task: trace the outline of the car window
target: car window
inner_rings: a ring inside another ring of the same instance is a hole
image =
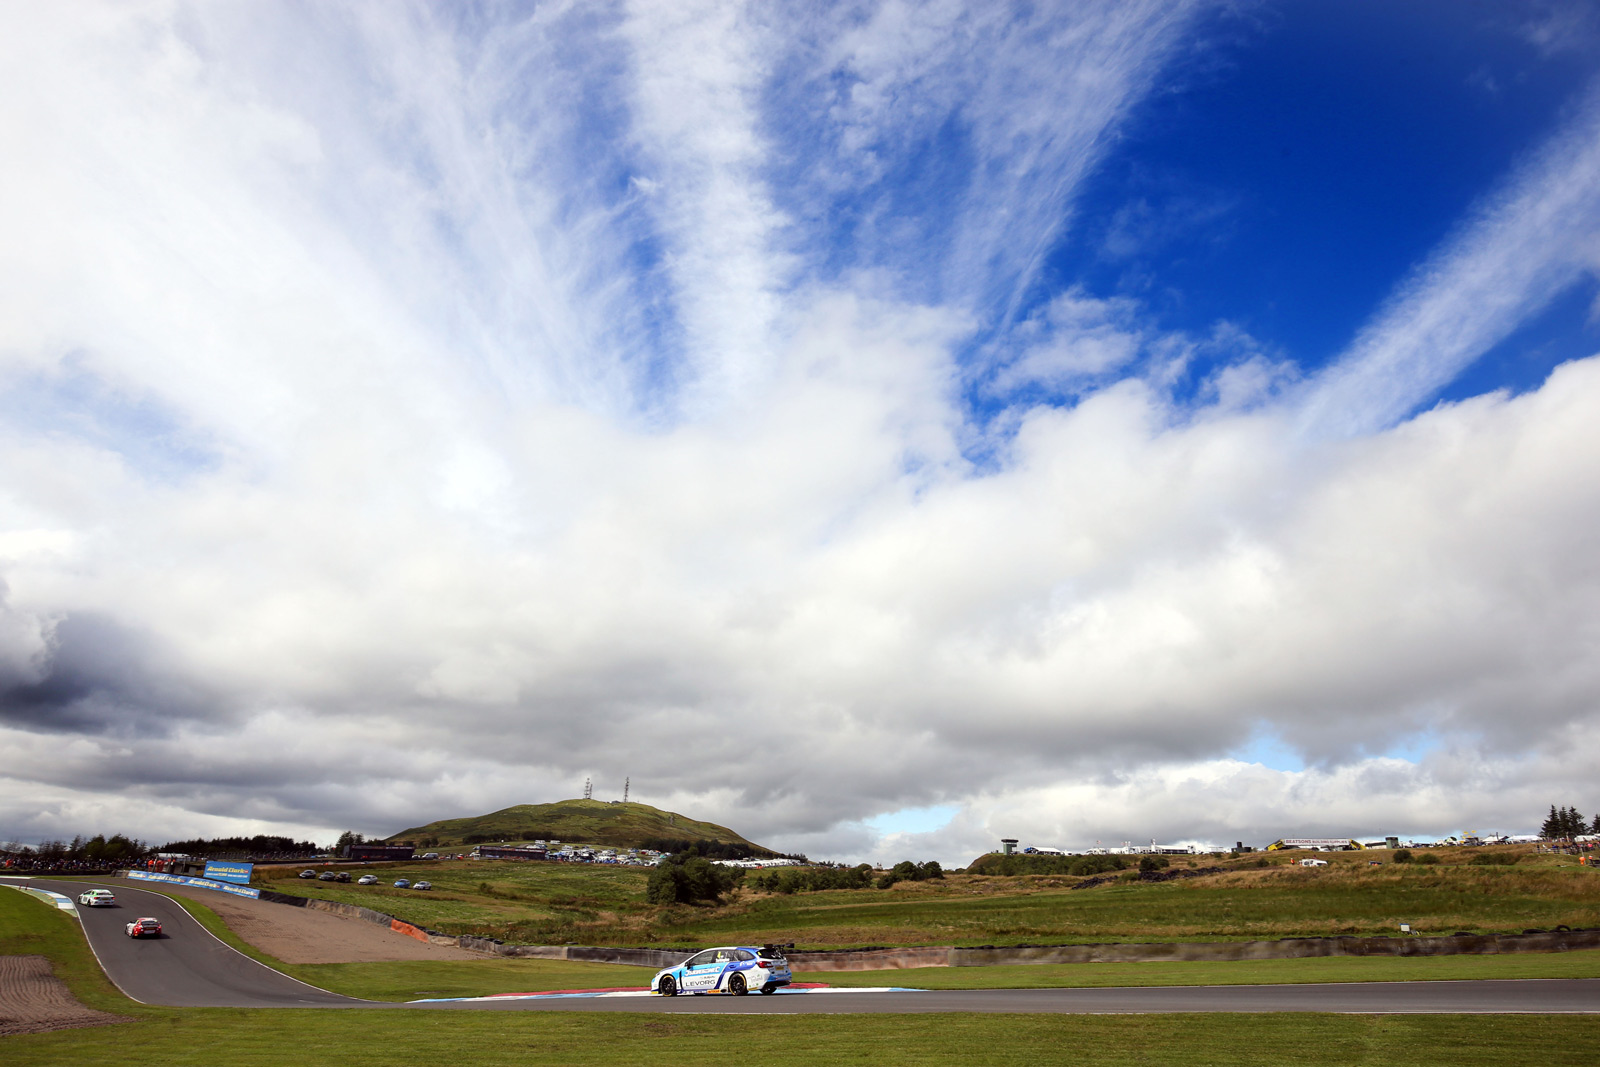
[[[687,966],[696,967],[708,965],[715,962],[715,953],[711,951],[707,951],[696,955],[689,960]]]
[[[745,950],[736,950],[733,954],[735,959],[742,962],[751,960],[754,958],[753,954]]]

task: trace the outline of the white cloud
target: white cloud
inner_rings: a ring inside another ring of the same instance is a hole
[[[318,9],[130,7],[8,10],[0,41],[0,149],[34,165],[8,171],[0,208],[0,579],[0,670],[7,674],[0,832],[60,833],[118,812],[142,836],[243,831],[388,833],[425,820],[576,794],[581,781],[733,825],[768,843],[841,859],[915,849],[961,864],[1003,830],[1063,845],[1119,836],[1246,838],[1278,826],[1398,828],[1394,805],[1415,803],[1419,833],[1454,811],[1489,813],[1582,783],[1551,754],[1595,724],[1595,470],[1600,363],[1573,362],[1525,397],[1484,396],[1406,421],[1365,396],[1406,397],[1471,343],[1423,375],[1393,359],[1452,307],[1443,278],[1519,278],[1519,295],[1461,336],[1488,337],[1567,274],[1507,268],[1544,229],[1511,222],[1540,189],[1579,205],[1582,145],[1559,143],[1379,318],[1330,385],[1316,419],[1355,412],[1363,435],[1309,435],[1283,396],[1294,370],[1227,323],[1202,339],[1159,331],[1137,305],[1065,293],[993,348],[994,366],[962,367],[956,353],[1023,288],[1107,136],[1152,80],[1184,24],[1166,5],[1084,7],[1059,24],[892,4],[788,27],[739,7],[569,7],[460,27],[436,9]],[[870,187],[953,115],[967,125],[975,169],[942,234],[896,232],[905,203]],[[961,391],[990,378],[1008,405],[983,467],[962,451],[977,436]],[[1276,773],[1228,757],[1262,728],[1307,754],[1308,770]],[[959,809],[948,827],[884,839],[873,818],[934,805]],[[861,192],[848,263],[824,247],[843,232],[802,212],[848,199]],[[1174,383],[1197,351],[1228,354],[1194,401],[1173,401]],[[831,116],[830,136],[782,130],[773,115]],[[1011,401],[1031,385],[1073,394],[1070,408]],[[772,71],[795,68],[784,90],[819,95],[775,107]],[[1438,742],[1415,766],[1388,755],[1421,735]],[[798,179],[784,153],[814,148],[816,165]]]

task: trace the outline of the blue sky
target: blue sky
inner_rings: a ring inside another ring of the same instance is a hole
[[[0,741],[19,756],[0,772],[0,838],[83,832],[371,834],[631,779],[633,796],[818,856],[962,863],[1003,835],[1069,848],[1099,840],[1231,840],[1530,826],[1551,803],[1595,806],[1565,754],[1596,725],[1600,430],[1600,7],[1588,2],[919,4],[557,3],[491,5],[86,3],[0,15],[0,153],[0,272]]]
[[[1233,323],[1309,371],[1336,358],[1398,279],[1450,234],[1476,202],[1557,127],[1594,74],[1595,63],[1578,49],[1551,57],[1514,30],[1514,11],[1482,5],[1357,3],[1336,5],[1286,5],[1218,19],[1219,47],[1197,62],[1189,83],[1146,102],[1082,201],[1088,222],[1082,243],[1062,251],[1062,274],[1084,278],[1093,293],[1139,295],[1171,327],[1196,331],[1221,318]],[[1587,304],[1594,296],[1591,283],[1541,341],[1518,337],[1458,383],[1466,391],[1535,386],[1557,362],[1591,351],[1596,337]]]

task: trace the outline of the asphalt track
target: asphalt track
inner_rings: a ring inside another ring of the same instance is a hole
[[[182,1007],[361,1007],[368,1003],[326,992],[289,977],[247,957],[217,939],[170,897],[120,883],[103,883],[113,891],[119,906],[104,908],[77,907],[85,934],[106,975],[131,999],[145,1004]],[[146,915],[161,920],[164,935],[156,939],[133,939],[126,936],[125,924]],[[85,882],[31,879],[23,884],[60,893],[73,900],[91,885]]]
[[[1600,978],[1249,986],[957,990],[870,992],[836,990],[823,993],[783,992],[770,996],[706,996],[538,997],[530,999],[441,1001],[403,1006],[413,1010],[548,1011],[771,1014],[830,1013],[1244,1013],[1311,1012],[1378,1014],[1600,1013]],[[402,1007],[339,996],[302,983],[243,956],[214,937],[168,897],[120,883],[114,886],[119,908],[78,908],[87,938],[109,977],[132,999],[147,1004],[186,1007]],[[165,929],[161,939],[132,940],[125,935],[125,923],[146,915],[160,918]],[[34,879],[28,883],[76,899],[85,883]]]
[[[823,993],[736,997],[728,995],[622,998],[546,998],[524,1001],[432,1003],[429,1008],[450,1009],[765,1014],[837,1013],[931,1013],[948,1012],[1095,1014],[1320,1012],[1366,1014],[1413,1014],[1600,1013],[1600,979],[1447,982],[1343,983],[1309,985],[961,990],[856,993],[840,990]]]

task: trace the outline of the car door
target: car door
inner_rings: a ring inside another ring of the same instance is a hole
[[[705,951],[691,958],[684,967],[684,989],[691,991],[702,991],[714,988],[721,971],[721,965],[717,960],[715,951]]]

